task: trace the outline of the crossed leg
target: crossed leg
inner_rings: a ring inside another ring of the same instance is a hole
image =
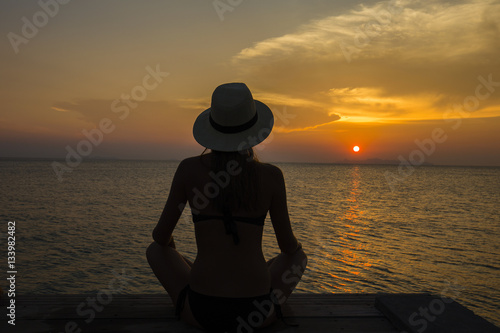
[[[152,242],[146,250],[146,255],[150,266],[156,276],[171,298],[174,305],[176,307],[179,295],[184,287],[188,284],[191,267],[192,263],[181,255],[176,249],[171,246],[163,246],[156,242]],[[186,300],[183,311],[181,313],[181,319],[185,322],[200,328],[201,327],[193,316],[189,306],[189,302]]]
[[[266,262],[268,266],[271,274],[271,286],[280,305],[284,304],[297,285],[299,283],[307,265],[307,257],[304,251],[301,249],[292,255],[282,253]],[[268,318],[261,327],[267,326],[273,323],[275,318]]]
[[[281,304],[283,304],[293,291],[301,279],[307,265],[307,257],[305,253],[301,248],[295,254],[290,255],[282,253],[271,259],[267,262],[272,278],[271,283],[272,287],[275,291],[277,297]]]

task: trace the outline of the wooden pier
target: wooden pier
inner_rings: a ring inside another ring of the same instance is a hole
[[[444,302],[442,298],[426,294],[293,294],[282,308],[286,323],[299,325],[289,327],[279,321],[267,328],[259,331],[264,333],[273,332],[347,332],[357,333],[382,332],[386,333],[417,332],[448,332],[459,333],[464,332],[499,333],[500,329],[459,304],[450,300]],[[115,295],[107,299],[105,294],[97,300],[95,294],[64,294],[60,295],[15,295],[16,312],[15,327],[6,323],[9,318],[5,316],[9,300],[4,294],[0,302],[3,318],[0,324],[0,332],[36,333],[123,332],[133,333],[188,332],[198,333],[201,331],[175,320],[173,306],[167,294],[149,294]]]

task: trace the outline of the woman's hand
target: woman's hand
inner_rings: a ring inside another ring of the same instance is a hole
[[[298,250],[302,249],[302,245],[301,242],[297,242],[298,244],[297,248],[295,252],[300,251]]]
[[[175,249],[176,248],[173,236],[171,236],[169,241],[167,245],[167,246],[171,247]]]

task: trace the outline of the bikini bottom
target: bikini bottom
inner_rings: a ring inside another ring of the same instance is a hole
[[[181,292],[178,299],[176,309],[176,315],[179,319],[187,295],[192,313],[194,317],[203,328],[209,332],[251,332],[260,326],[272,312],[273,304],[278,318],[282,318],[281,308],[272,290],[268,294],[252,297],[244,297],[238,298],[211,296],[205,295],[194,291],[187,285]]]

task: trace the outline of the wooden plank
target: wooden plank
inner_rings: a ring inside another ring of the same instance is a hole
[[[114,295],[108,304],[102,304],[94,300],[96,295],[80,295],[20,295],[16,297],[17,310],[17,319],[57,319],[86,318],[94,315],[98,318],[174,318],[174,308],[168,295]],[[353,317],[357,316],[370,317],[382,317],[381,312],[374,307],[375,295],[371,294],[348,295],[340,294],[321,294],[317,295],[297,294],[289,298],[287,302],[283,307],[283,313],[285,317]],[[92,303],[97,303],[94,309]],[[106,298],[105,303],[109,302]]]
[[[387,319],[382,317],[378,318],[348,317],[343,318],[298,318],[294,321],[300,325],[298,327],[288,328],[279,323],[273,326],[268,330],[263,330],[262,333],[279,332],[310,333],[330,333],[334,332],[351,333],[370,333],[374,332],[381,333],[400,333]]]
[[[92,306],[92,300],[96,298],[95,293],[61,295],[16,295],[16,322],[15,331],[36,333],[49,332],[55,333],[64,332],[78,332],[78,327],[84,332],[152,332],[202,332],[175,320],[173,304],[167,294],[152,294],[114,295],[110,299],[103,298]],[[418,325],[410,325],[423,317],[415,317],[412,323],[407,319],[422,306],[437,310],[439,305],[431,295],[413,294],[293,294],[282,308],[286,321],[298,323],[298,327],[289,328],[280,321],[261,332],[265,333],[281,331],[300,332],[328,332],[337,331],[341,332],[362,333],[376,332],[393,333],[399,332],[396,327],[409,332],[416,332],[423,329],[422,322]],[[450,302],[436,319],[427,323],[425,329],[425,333],[440,332],[500,332],[496,327],[454,302]],[[0,331],[9,333],[5,328],[13,329],[6,321],[6,315],[0,322]],[[7,305],[8,299],[2,297],[0,304],[2,308]],[[432,329],[430,324],[436,324],[437,329]],[[469,318],[464,322],[465,317]]]
[[[79,320],[74,321],[70,320],[55,319],[51,320],[24,320],[16,322],[15,327],[10,326],[10,330],[4,330],[5,325],[0,326],[1,332],[32,333],[65,333],[70,332],[75,333],[80,332],[105,333],[136,333],[162,333],[175,332],[198,333],[204,332],[178,321],[154,318],[150,319],[107,319],[96,319],[89,323]]]
[[[202,332],[181,322],[176,321],[174,317],[174,308],[167,294],[114,295],[96,310],[88,304],[96,295],[88,294],[71,294],[69,295],[16,295],[16,324],[15,331],[21,333],[26,332],[35,333],[49,332],[53,333],[66,332],[78,332],[78,328],[85,332],[189,332]],[[260,332],[266,333],[282,331],[305,332],[329,332],[333,330],[351,333],[373,332],[396,333],[395,328],[374,305],[376,294],[293,294],[282,308],[286,321],[298,323],[299,327],[288,327],[281,320]],[[7,299],[0,299],[2,307],[7,304]],[[1,321],[2,330],[5,325],[7,321]],[[76,311],[80,306],[80,312]]]
[[[429,333],[468,333],[473,332],[490,333],[500,333],[500,329],[453,300],[427,294],[405,295],[379,295],[376,299],[376,307],[397,327],[407,332],[416,333],[424,332]]]
[[[17,322],[15,328],[10,327],[10,330],[4,330],[4,326],[0,326],[1,332],[32,333],[53,333],[78,332],[78,328],[82,332],[105,333],[122,332],[133,333],[160,333],[173,332],[202,333],[203,331],[178,321],[170,319],[150,318],[152,319],[107,319],[96,319],[89,323],[79,320],[72,321],[59,319],[47,320],[25,320]],[[385,318],[339,318],[335,319],[331,318],[297,318],[294,322],[300,326],[294,327],[288,327],[280,321],[269,327],[258,331],[262,333],[283,332],[306,333],[334,332],[353,333],[400,333]]]

